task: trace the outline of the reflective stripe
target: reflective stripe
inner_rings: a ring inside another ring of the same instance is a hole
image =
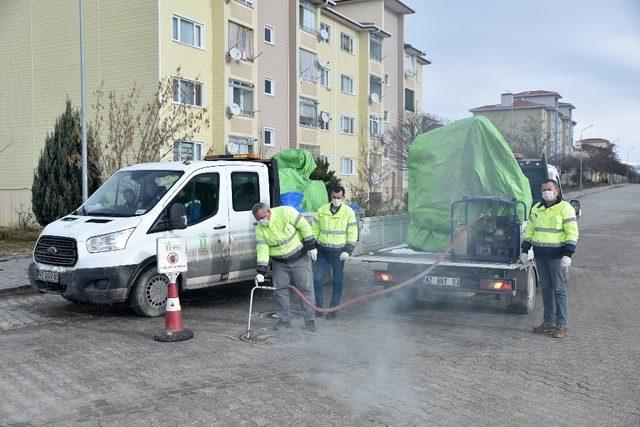
[[[575,246],[577,245],[577,241],[569,240],[568,240],[563,243],[565,244],[571,244]]]
[[[342,231],[326,230],[320,230],[320,234],[321,233],[329,235],[345,235],[347,232],[343,230]]]
[[[257,265],[259,266],[263,266],[268,267],[268,263],[266,263],[258,262]]]
[[[563,222],[564,224],[572,222],[578,220],[574,217],[570,218],[563,220]]]
[[[524,239],[523,240],[523,244],[524,242],[531,243],[531,240],[527,238],[526,238]]]
[[[561,247],[565,245],[565,243],[549,243],[533,241],[533,246],[544,247],[557,248]]]
[[[557,233],[562,233],[563,231],[563,229],[558,229],[539,227],[535,227],[535,231],[538,232]]]
[[[350,222],[352,223],[348,223],[347,226],[357,226],[357,222]]]
[[[278,247],[283,246],[290,242],[295,238],[297,233],[295,231],[292,236],[287,239],[286,240],[277,242],[275,245],[268,245],[271,247]]]
[[[314,222],[319,224],[320,222],[320,220],[316,217],[315,216],[313,220]]]
[[[256,244],[265,244],[266,246],[267,242],[264,240],[256,240]]]
[[[347,245],[351,245],[355,246],[357,242],[355,241],[347,241]]]
[[[293,224],[295,226],[297,225],[299,221],[303,218],[301,214],[298,214],[297,218],[296,219]]]
[[[321,241],[317,243],[321,246],[331,248],[342,248],[346,245],[342,244],[336,244],[326,243]]]

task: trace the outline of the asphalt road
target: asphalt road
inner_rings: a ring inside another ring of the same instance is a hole
[[[638,255],[640,251],[640,186],[628,186],[581,197],[584,215],[579,223],[581,235],[569,282],[570,328],[567,339],[554,339],[529,332],[541,319],[541,297],[534,315],[508,315],[499,305],[483,306],[469,299],[424,302],[414,310],[397,311],[384,299],[344,310],[335,321],[319,320],[317,333],[303,332],[299,316],[290,331],[271,333],[270,299],[259,297],[256,310],[263,312],[254,322],[262,341],[251,344],[238,339],[245,328],[249,286],[242,285],[188,294],[183,297],[184,323],[196,333],[193,340],[172,344],[153,342],[152,335],[162,327],[163,320],[136,318],[127,308],[75,306],[55,296],[22,291],[0,295],[0,423],[65,424],[85,423],[92,424],[291,424],[485,424],[640,425],[640,292]],[[369,283],[371,266],[352,263],[347,270],[347,297],[374,289]]]

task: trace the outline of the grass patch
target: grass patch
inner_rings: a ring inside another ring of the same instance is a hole
[[[0,227],[0,258],[17,254],[24,255],[30,255],[36,242],[41,230],[36,228],[31,228],[24,231],[16,227]]]

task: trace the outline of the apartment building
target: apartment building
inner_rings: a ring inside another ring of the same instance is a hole
[[[163,160],[201,159],[207,153],[258,153],[269,156],[285,148],[307,148],[315,155],[324,156],[345,182],[357,182],[361,141],[373,138],[378,139],[407,111],[422,110],[422,67],[428,63],[421,51],[404,43],[404,16],[414,12],[399,0],[193,0],[188,2],[176,0],[97,0],[84,2],[85,69],[89,120],[93,117],[94,92],[102,83],[105,90],[125,95],[136,84],[140,89],[141,103],[153,98],[159,80],[173,78],[173,102],[208,110],[210,126],[189,140],[175,140]],[[75,106],[80,106],[80,78],[78,2],[74,0],[42,0],[38,2],[5,2],[0,17],[0,89],[5,96],[0,102],[0,162],[0,226],[14,222],[19,204],[30,207],[31,183],[47,132],[51,132],[67,96]],[[400,198],[403,182],[395,172],[386,185]]]
[[[575,107],[570,103],[558,101],[563,97],[555,91],[537,90],[514,93],[506,93],[501,95],[501,103],[474,108],[469,110],[474,115],[482,115],[490,119],[507,140],[521,132],[538,133],[543,140],[547,156],[564,156],[573,154],[574,127],[576,123],[572,118]]]

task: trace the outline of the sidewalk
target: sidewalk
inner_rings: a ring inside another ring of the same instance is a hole
[[[564,193],[564,199],[568,201],[572,199],[578,199],[585,196],[604,191],[625,186],[631,184],[624,183],[619,184],[589,188],[581,190],[575,190]]]

